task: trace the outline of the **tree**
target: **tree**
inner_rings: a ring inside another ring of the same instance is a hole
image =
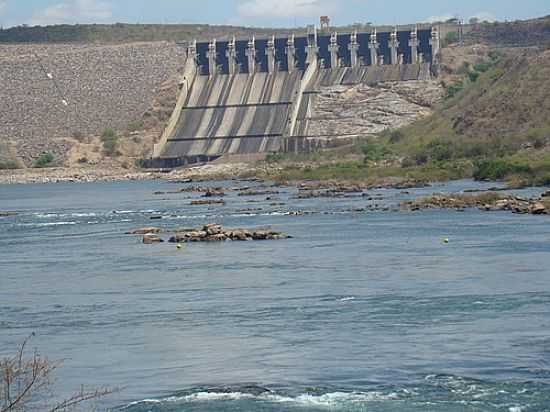
[[[114,156],[117,154],[118,140],[118,136],[115,130],[111,128],[107,128],[103,133],[101,137],[101,140],[103,144],[103,148],[104,152],[107,156]]]
[[[54,155],[48,152],[46,152],[41,154],[39,158],[35,160],[32,164],[33,167],[38,168],[42,168],[51,166],[51,165],[54,160]]]
[[[32,356],[26,356],[25,349],[28,342],[34,334],[25,339],[18,351],[15,355],[0,359],[0,412],[24,412],[35,410],[54,412],[73,410],[84,403],[110,394],[114,391],[107,388],[88,390],[82,389],[66,399],[56,401],[50,392],[54,373],[60,366],[60,362],[52,362],[41,356],[35,351]]]

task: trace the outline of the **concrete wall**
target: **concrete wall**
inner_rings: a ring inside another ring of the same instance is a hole
[[[207,76],[199,76],[196,80],[182,113],[174,134],[168,141],[162,153],[162,157],[173,157],[202,154],[209,155],[254,153],[276,151],[280,149],[281,140],[288,120],[289,109],[301,79],[302,72],[278,72],[274,74],[260,73],[250,76],[246,74]]]
[[[359,61],[361,65],[373,65],[368,46],[373,37],[373,33],[357,33],[357,41],[359,45],[358,52]],[[317,59],[324,62],[322,67],[331,68],[331,58],[329,48],[331,34],[319,34],[316,38],[316,44],[318,48]],[[338,33],[337,39],[338,49],[338,58],[341,65],[349,67],[351,63],[351,53],[348,47],[350,43],[351,33]],[[418,30],[418,52],[422,53],[426,62],[431,62],[433,58],[432,53],[432,46],[430,42],[432,32],[431,28]],[[281,71],[288,71],[286,48],[289,36],[275,37],[275,51],[277,68]],[[229,69],[227,53],[229,41],[217,41],[216,46],[216,63],[218,74],[229,74]],[[411,34],[410,30],[396,32],[399,41],[398,54],[403,56],[403,64],[417,63],[412,61],[412,54],[409,45]],[[306,70],[306,49],[309,37],[301,35],[294,38],[296,54],[295,58],[297,70]],[[266,53],[268,38],[261,39],[255,39],[256,57],[256,70],[262,72],[269,72]],[[198,42],[197,47],[197,63],[201,74],[205,75],[217,73],[210,73],[208,60],[207,56],[210,42]],[[378,54],[382,57],[385,64],[391,64],[389,41],[391,32],[386,31],[376,33],[376,38],[379,45]],[[248,46],[249,39],[235,41],[235,46],[237,53],[236,58],[240,73],[249,73],[248,63],[245,52]]]

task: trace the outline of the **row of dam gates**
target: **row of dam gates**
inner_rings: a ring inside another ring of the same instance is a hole
[[[308,151],[316,147],[316,136],[308,134],[308,127],[316,97],[324,87],[338,86],[373,85],[378,83],[430,79],[439,51],[439,34],[436,28],[418,29],[413,30],[363,33],[320,35],[315,34],[277,38],[200,42],[193,42],[187,45],[187,57],[180,84],[181,88],[175,108],[161,139],[154,147],[152,158],[145,162],[148,167],[170,168],[214,160],[223,156],[264,153]]]

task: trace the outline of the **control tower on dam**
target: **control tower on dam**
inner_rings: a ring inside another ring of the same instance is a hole
[[[323,87],[343,85],[348,86],[410,80],[426,80],[431,78],[433,64],[437,62],[439,49],[439,34],[435,28],[415,29],[406,31],[366,32],[315,34],[299,36],[240,39],[225,41],[191,42],[187,48],[187,59],[180,83],[181,91],[174,111],[159,143],[155,145],[153,157],[147,163],[153,167],[175,167],[214,160],[222,156],[291,151],[301,151],[311,149],[306,143],[308,132],[308,114],[312,109],[316,92]]]

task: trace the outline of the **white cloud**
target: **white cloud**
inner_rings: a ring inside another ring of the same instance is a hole
[[[240,16],[246,17],[269,18],[311,17],[317,17],[328,14],[334,10],[334,1],[324,0],[248,0],[238,6],[238,12]]]
[[[31,25],[44,25],[70,23],[91,23],[109,20],[113,16],[112,6],[109,2],[100,0],[66,0],[66,1],[55,4],[35,14],[31,20]]]

